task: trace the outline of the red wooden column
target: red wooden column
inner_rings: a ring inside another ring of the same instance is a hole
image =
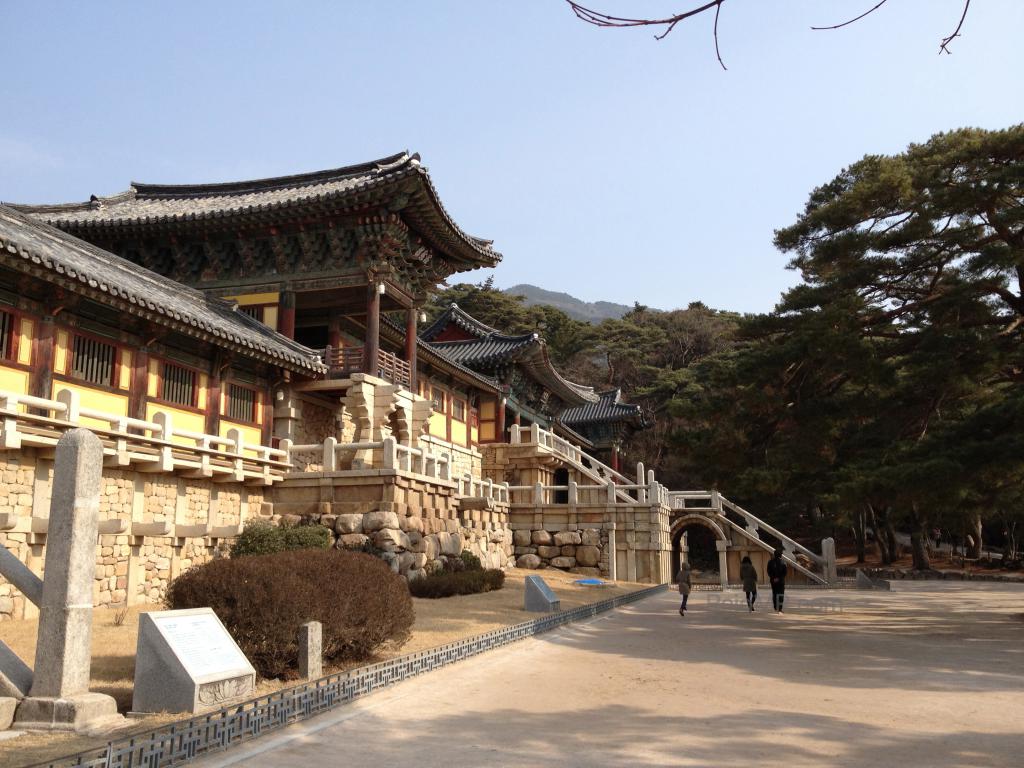
[[[498,396],[496,404],[496,415],[495,438],[498,442],[506,443],[506,398],[503,396]]]
[[[221,406],[223,382],[222,375],[226,365],[223,353],[219,351],[214,354],[213,361],[209,371],[208,378],[207,396],[205,420],[205,433],[215,435],[219,434],[219,427],[221,415]]]
[[[378,372],[378,360],[380,348],[379,330],[380,326],[380,289],[384,286],[369,282],[367,289],[367,302],[366,335],[364,350],[363,371],[371,375],[376,376]]]
[[[405,359],[409,365],[409,391],[414,393],[417,392],[417,342],[419,309],[415,307],[409,307],[406,312],[406,328],[405,351]]]
[[[279,315],[279,332],[283,335],[291,339],[295,339],[295,322],[296,312],[295,307],[296,299],[294,291],[287,290],[281,292],[280,296]]]
[[[47,315],[42,317],[39,321],[33,344],[29,390],[32,396],[48,399],[52,398],[52,382],[56,340],[55,320],[53,316]]]
[[[137,348],[133,355],[129,394],[129,416],[141,420],[145,420],[148,388],[149,348],[144,345]]]
[[[617,445],[613,445],[611,451],[611,468],[616,472],[620,471],[620,461],[619,450]]]

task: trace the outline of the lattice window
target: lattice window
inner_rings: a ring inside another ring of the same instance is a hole
[[[112,386],[116,355],[116,346],[87,337],[75,335],[73,339],[71,376],[94,384]]]
[[[264,322],[264,307],[257,305],[251,305],[249,306],[240,306],[239,311],[261,322]]]
[[[190,369],[169,363],[164,363],[161,398],[168,402],[195,408],[197,399],[196,372]]]
[[[436,388],[433,388],[431,392],[431,397],[433,405],[433,409],[435,413],[443,413],[444,411],[445,396],[443,391]]]
[[[13,339],[14,333],[15,317],[9,313],[0,310],[0,359],[7,360],[13,358]]]
[[[227,417],[233,420],[251,423],[256,421],[256,412],[257,394],[255,390],[232,383],[228,387],[227,410]]]
[[[453,398],[452,403],[452,414],[454,418],[460,421],[466,421],[466,406],[465,401]]]

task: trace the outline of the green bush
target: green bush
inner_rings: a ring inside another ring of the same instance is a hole
[[[409,582],[409,591],[415,597],[432,599],[500,590],[504,586],[505,575],[503,571],[495,569],[481,570],[445,571],[437,571]]]
[[[186,572],[171,582],[165,601],[170,609],[211,607],[262,677],[296,677],[299,625],[312,620],[321,622],[324,660],[332,663],[369,658],[386,641],[398,648],[408,639],[414,617],[411,598],[404,579],[393,573],[385,562],[365,554],[341,550],[305,550],[213,560]]]
[[[319,525],[277,526],[265,521],[251,520],[245,524],[243,531],[231,546],[230,553],[232,557],[272,554],[278,552],[303,549],[326,549],[332,545],[332,537],[328,529]]]
[[[481,571],[483,568],[480,558],[468,550],[464,550],[461,554],[461,559],[464,566],[464,570],[471,571]]]

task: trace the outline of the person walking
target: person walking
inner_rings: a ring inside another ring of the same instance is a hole
[[[750,612],[755,612],[754,604],[757,598],[757,590],[758,574],[749,556],[744,556],[741,561],[740,576],[748,607]]]
[[[679,610],[680,615],[684,617],[688,599],[691,589],[691,568],[688,562],[684,561],[681,565],[677,578],[678,582],[678,589],[681,596],[681,604]]]
[[[773,609],[778,613],[782,613],[783,609],[785,586],[785,580],[788,572],[788,568],[782,558],[784,551],[780,548],[774,551],[774,555],[767,565],[767,572],[772,592]]]

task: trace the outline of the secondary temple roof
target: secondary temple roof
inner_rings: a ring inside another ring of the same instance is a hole
[[[19,205],[13,207],[60,228],[91,240],[102,240],[157,230],[164,234],[180,230],[203,231],[257,224],[264,226],[300,222],[345,212],[374,211],[397,213],[446,258],[465,265],[456,270],[496,265],[502,258],[490,241],[469,235],[458,227],[444,208],[425,166],[421,164],[419,155],[403,152],[374,161],[330,170],[238,182],[183,185],[167,185],[132,182],[129,190],[109,197],[93,197],[87,202],[46,205]]]
[[[312,375],[327,372],[317,353],[283,336],[236,309],[233,303],[207,296],[202,292],[173,282],[136,264],[109,253],[53,227],[40,223],[11,208],[0,205],[0,263],[50,282],[65,285],[75,293],[84,293],[98,301],[172,328],[186,335],[210,337],[211,342],[269,362]]]
[[[573,383],[561,376],[552,364],[545,341],[536,332],[517,336],[505,335],[473,318],[453,303],[438,319],[421,334],[421,338],[429,341],[432,348],[447,357],[469,368],[490,371],[502,365],[513,363],[524,370],[535,380],[570,406],[581,405],[598,399],[592,388]],[[453,325],[463,332],[454,335],[446,332]]]
[[[570,427],[579,428],[587,425],[612,422],[632,422],[636,428],[641,429],[647,426],[647,421],[639,405],[622,402],[621,389],[616,388],[599,394],[599,399],[595,402],[589,402],[583,405],[567,409],[561,413],[559,417],[561,421]]]

